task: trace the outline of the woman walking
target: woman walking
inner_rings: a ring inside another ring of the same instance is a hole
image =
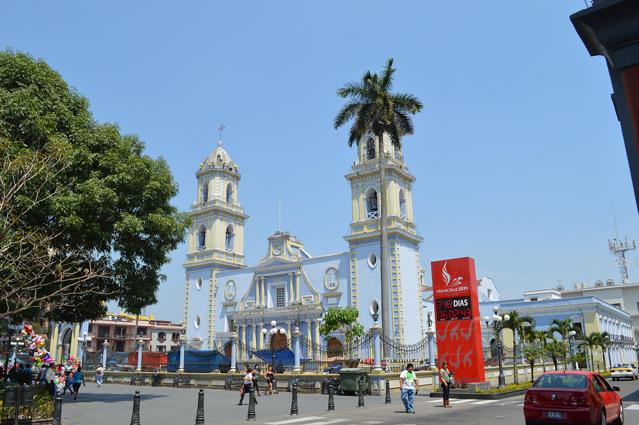
[[[252,371],[249,366],[248,368],[247,366],[245,377],[244,375],[243,385],[240,391],[241,395],[238,405],[242,405],[246,393],[250,393],[253,383],[253,375]],[[255,400],[256,405],[257,404],[257,400]]]
[[[267,388],[265,392],[265,396],[267,394],[273,395],[273,385],[275,374],[274,374],[272,365],[268,365],[267,370],[265,376],[266,380]]]
[[[439,379],[440,385],[442,389],[443,395],[443,407],[450,408],[450,403],[449,399],[450,395],[450,388],[452,381],[452,376],[449,370],[446,362],[444,361],[442,364],[439,374]]]
[[[84,379],[84,375],[82,371],[80,366],[78,366],[76,371],[73,374],[73,382],[72,386],[73,390],[73,399],[77,401],[77,396],[79,391],[79,387],[83,384],[86,385]]]

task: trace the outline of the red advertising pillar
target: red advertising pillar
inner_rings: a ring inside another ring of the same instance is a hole
[[[431,267],[433,282],[433,294],[435,306],[435,313],[436,335],[439,367],[445,360],[457,381],[463,383],[485,382],[484,365],[481,332],[481,323],[477,293],[477,283],[474,258],[466,257],[431,262]]]

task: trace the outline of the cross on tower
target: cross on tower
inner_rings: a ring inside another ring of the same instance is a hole
[[[220,124],[220,126],[218,128],[219,136],[219,140],[222,141],[222,138],[223,132],[225,129],[225,128],[224,124]]]

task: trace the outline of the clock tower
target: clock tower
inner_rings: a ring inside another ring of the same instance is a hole
[[[224,148],[221,139],[216,148],[200,165],[196,173],[198,187],[196,199],[188,214],[191,220],[187,249],[184,309],[184,320],[187,336],[192,345],[206,345],[212,347],[215,336],[215,298],[217,294],[216,272],[245,267],[244,248],[244,223],[248,217],[239,203],[238,188],[240,177],[239,168]]]

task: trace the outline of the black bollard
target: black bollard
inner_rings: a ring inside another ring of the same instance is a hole
[[[198,395],[197,411],[196,414],[195,425],[203,425],[205,424],[204,413],[204,393],[203,389],[200,389]]]
[[[134,399],[132,416],[130,425],[140,425],[140,392],[136,390],[135,392]]]
[[[327,384],[329,397],[328,400],[328,411],[334,411],[335,409],[334,394],[335,389],[334,386],[334,381],[332,382],[328,382]]]
[[[62,398],[58,395],[57,394],[54,400],[54,409],[52,425],[61,425],[62,400]]]
[[[385,380],[385,404],[389,404],[391,403],[390,384],[388,380]]]
[[[358,390],[358,405],[357,403],[358,408],[362,408],[365,407],[364,400],[364,396],[363,391],[364,393],[363,382],[363,377],[360,377],[358,381],[359,381]]]
[[[253,387],[252,389],[252,385],[249,390],[249,404],[248,411],[247,420],[252,420],[254,421],[256,417],[255,406],[255,401],[256,403]]]
[[[292,386],[292,400],[291,404],[290,415],[298,415],[298,402],[297,398],[298,394],[298,386],[297,379],[295,379]]]

